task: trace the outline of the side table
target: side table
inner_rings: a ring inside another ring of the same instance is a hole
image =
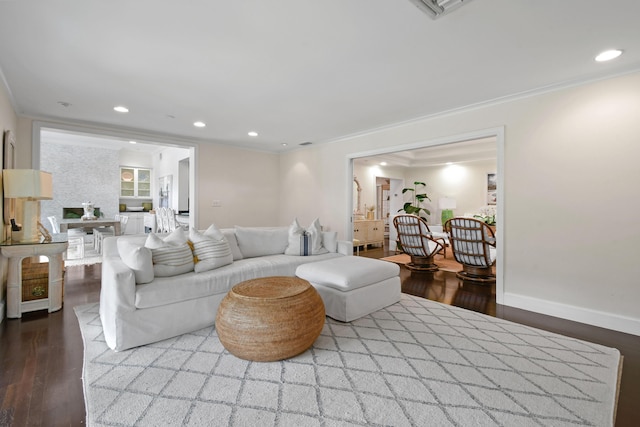
[[[234,286],[220,303],[216,317],[215,325],[220,341],[230,353],[242,359],[262,362],[282,360],[298,355],[308,349],[320,335],[325,323],[325,307],[322,299],[316,290],[308,281],[295,277],[274,276],[248,280]]]
[[[50,312],[58,311],[62,308],[63,286],[63,254],[67,248],[68,244],[67,239],[41,243],[19,243],[3,242],[0,246],[0,254],[8,259],[7,290],[7,318],[20,318],[24,312],[46,309]],[[48,279],[48,298],[44,299],[22,302],[22,263],[23,259],[37,256],[48,256],[49,260]]]

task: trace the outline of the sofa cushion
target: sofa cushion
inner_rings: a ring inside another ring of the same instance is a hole
[[[296,271],[297,276],[310,282],[315,285],[319,285],[329,287],[344,292],[356,289],[391,278],[399,276],[400,269],[398,265],[394,263],[371,258],[352,256],[347,256],[339,258],[304,264],[298,267]]]
[[[182,228],[177,228],[163,239],[155,234],[149,234],[144,246],[151,250],[152,256],[154,273],[156,277],[173,276],[189,272],[194,270],[193,252],[188,244]]]
[[[198,273],[218,268],[233,262],[233,257],[228,243],[222,232],[213,224],[202,234],[197,230],[191,229],[189,233],[189,238],[192,243],[192,248],[195,262],[194,271]]]
[[[178,302],[215,295],[223,296],[234,286],[242,281],[269,276],[294,276],[297,267],[305,263],[309,263],[345,256],[335,253],[326,254],[307,257],[294,257],[281,254],[243,259],[210,271],[198,274],[191,272],[183,275],[179,279],[185,286],[176,286],[176,277],[156,277],[152,283],[136,286],[135,307],[141,309],[161,306]]]
[[[316,255],[329,252],[323,246],[323,239],[322,228],[317,218],[312,223],[306,230],[299,225],[297,218],[295,218],[289,227],[288,232],[288,245],[284,253],[287,255],[294,255],[303,256]]]
[[[117,239],[117,246],[120,257],[125,264],[134,272],[136,284],[141,284],[148,283],[154,280],[154,271],[153,267],[152,254],[150,249],[145,247],[140,243],[129,240],[121,239]]]
[[[244,258],[248,258],[278,254],[283,254],[288,244],[288,227],[244,227],[236,226],[235,230],[239,248]]]
[[[337,236],[337,232],[333,231],[334,232],[323,231],[322,233],[323,245],[327,250],[328,252],[332,253],[336,253],[337,251],[337,243],[338,241]]]

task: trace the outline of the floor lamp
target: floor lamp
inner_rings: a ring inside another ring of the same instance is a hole
[[[456,200],[452,198],[439,198],[439,207],[442,211],[441,216],[441,224],[444,225],[448,219],[453,218],[453,211],[456,207]]]
[[[20,243],[35,243],[40,241],[38,225],[38,204],[39,200],[47,200],[53,198],[52,185],[52,177],[51,173],[29,169],[4,169],[3,176],[4,197],[7,198],[19,199],[23,201],[22,218],[16,218],[18,223],[12,226],[12,241]],[[18,229],[21,224],[22,228]]]

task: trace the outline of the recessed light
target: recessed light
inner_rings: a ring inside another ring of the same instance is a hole
[[[288,146],[288,143],[283,143],[280,145],[284,146]]]
[[[599,62],[603,62],[608,61],[614,59],[618,57],[623,53],[622,50],[615,49],[611,50],[603,51],[595,57],[595,61]]]
[[[135,144],[138,142],[131,140],[128,142],[131,144]]]
[[[197,121],[192,124],[196,127],[198,127],[202,128],[206,126],[207,125],[203,122],[201,121]]]
[[[386,166],[387,164],[387,162],[384,162],[384,161],[379,164],[382,166]]]
[[[446,162],[446,165],[451,166],[449,165],[453,165],[453,162]]]
[[[249,133],[248,131],[248,136],[255,137],[259,136],[258,135],[258,133],[254,131],[250,131]]]
[[[298,145],[304,146],[307,146],[312,144],[312,142],[308,141],[304,142],[303,142]]]
[[[115,109],[114,110],[121,113],[128,113],[129,111],[129,109],[127,107],[123,106],[117,106],[113,108]]]

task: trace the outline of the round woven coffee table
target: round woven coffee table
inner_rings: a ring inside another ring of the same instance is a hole
[[[245,281],[233,287],[220,304],[216,318],[216,330],[222,344],[229,352],[242,359],[257,361],[274,361],[289,358],[301,353],[310,347],[320,334],[325,323],[325,308],[321,298],[313,286],[308,281],[295,277],[284,277],[276,276]]]

